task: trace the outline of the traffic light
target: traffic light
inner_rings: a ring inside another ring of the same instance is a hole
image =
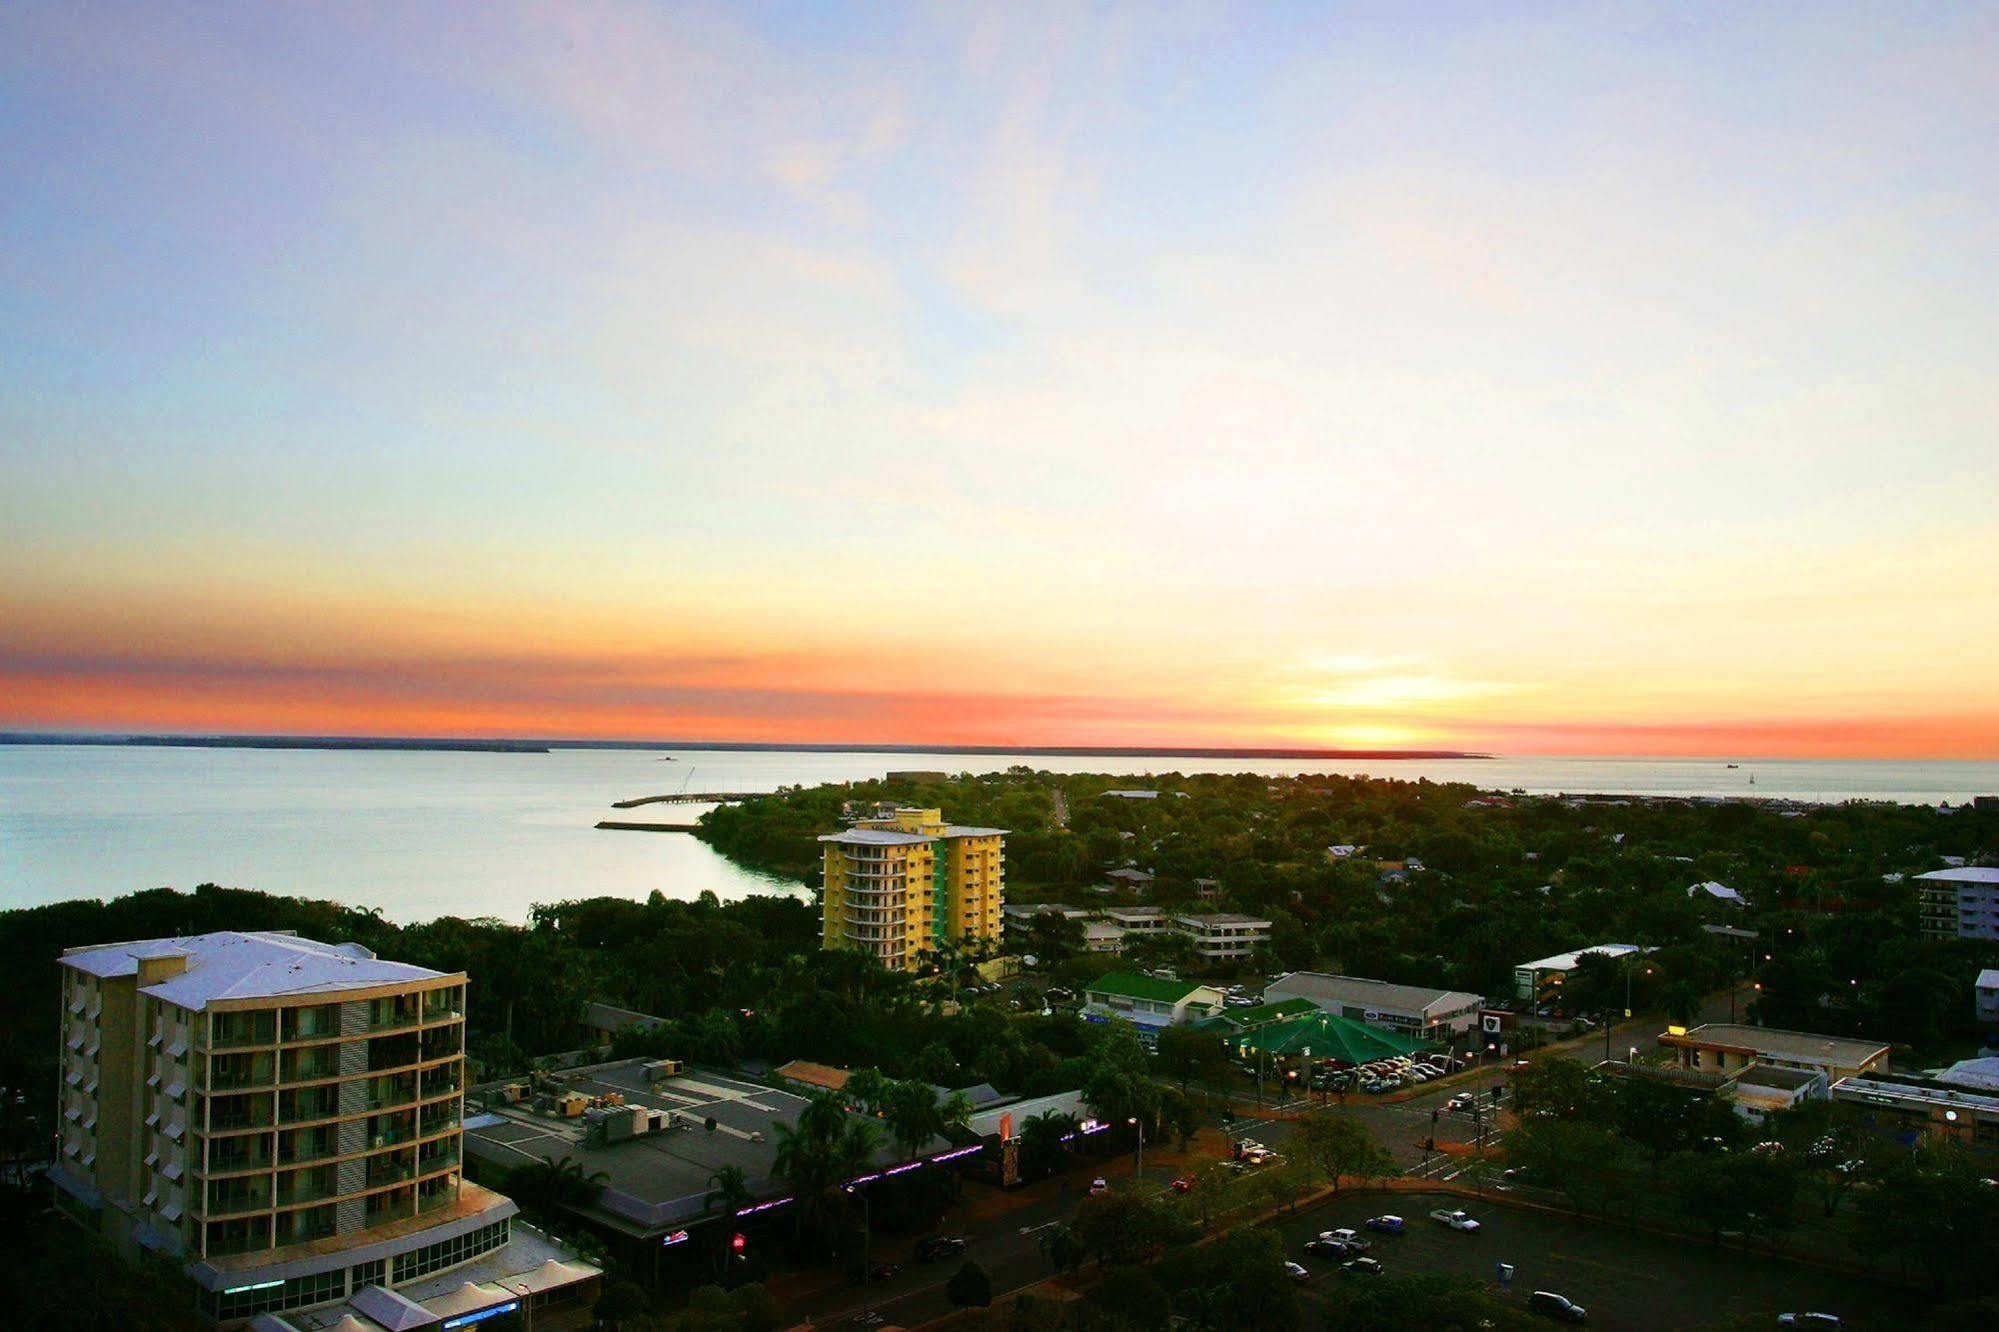
[[[732,1233],[730,1241],[730,1249],[733,1256],[740,1258],[745,1255],[747,1244],[746,1236],[741,1232]]]

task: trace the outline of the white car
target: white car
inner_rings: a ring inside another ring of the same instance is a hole
[[[1286,1260],[1283,1265],[1286,1275],[1296,1282],[1302,1283],[1310,1280],[1311,1273],[1302,1265],[1294,1261]]]
[[[1780,1315],[1778,1319],[1779,1326],[1828,1329],[1839,1328],[1843,1326],[1842,1320],[1836,1315],[1822,1312],[1788,1312]]]
[[[1340,1228],[1319,1233],[1318,1239],[1343,1243],[1365,1243],[1357,1231],[1351,1228]]]
[[[1477,1232],[1480,1228],[1480,1223],[1463,1210],[1447,1209],[1436,1209],[1429,1214],[1432,1218],[1455,1230],[1467,1233]]]

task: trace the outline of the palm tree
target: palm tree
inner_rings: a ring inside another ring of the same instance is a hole
[[[517,1200],[546,1215],[559,1210],[577,1208],[591,1203],[609,1182],[609,1177],[603,1170],[586,1173],[582,1163],[566,1155],[559,1159],[543,1159],[515,1171],[509,1177],[508,1190]]]
[[[704,1198],[704,1207],[719,1211],[725,1223],[716,1228],[721,1241],[716,1253],[718,1274],[726,1268],[730,1227],[727,1223],[748,1203],[752,1195],[749,1188],[746,1174],[741,1167],[731,1164],[722,1166],[709,1177],[710,1190]]]
[[[838,1093],[824,1092],[812,1097],[793,1125],[777,1124],[773,1172],[790,1184],[798,1204],[797,1225],[801,1234],[809,1218],[816,1220],[837,1206],[843,1185],[866,1170],[878,1142],[875,1124],[849,1116]]]

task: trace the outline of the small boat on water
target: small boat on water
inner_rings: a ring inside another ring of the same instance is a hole
[[[1739,765],[1734,763],[1729,763],[1724,766],[1729,769],[1735,769],[1739,768]]]

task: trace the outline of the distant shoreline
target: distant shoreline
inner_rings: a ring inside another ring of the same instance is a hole
[[[535,754],[560,749],[979,755],[1014,755],[1055,757],[1304,759],[1313,760],[1488,760],[1492,754],[1446,750],[1072,746],[1026,746],[658,741],[276,736],[0,733],[0,745],[62,745],[399,751],[455,751]]]

